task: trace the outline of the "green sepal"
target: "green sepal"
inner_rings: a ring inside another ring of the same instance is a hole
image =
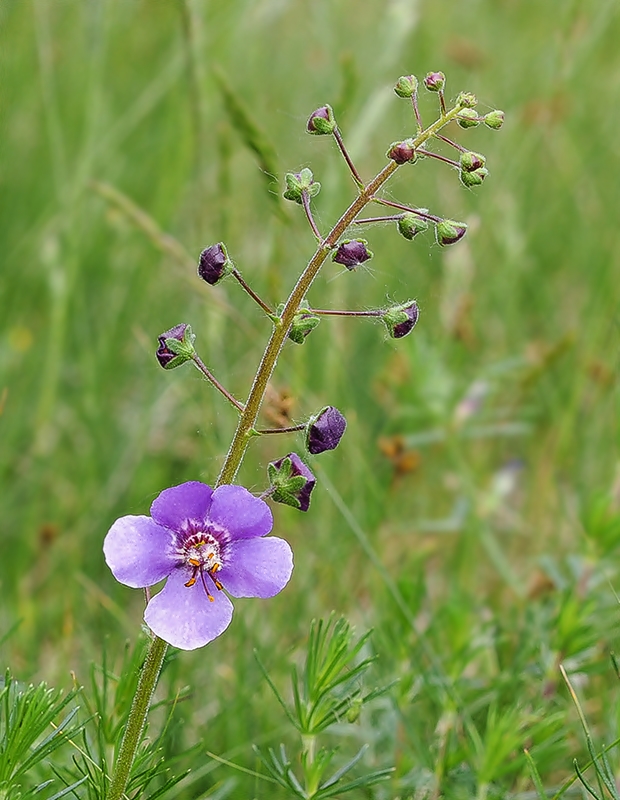
[[[304,189],[310,198],[315,197],[319,192],[321,187],[320,183],[314,181],[312,171],[307,168],[303,168],[300,173],[286,173],[285,176],[286,189],[283,194],[284,198],[297,203],[301,205],[303,202],[302,198]]]
[[[398,219],[397,225],[399,233],[406,239],[411,240],[419,233],[428,230],[428,223],[424,218],[420,217],[413,213],[408,212]],[[419,209],[423,212],[427,212],[427,209]]]
[[[170,352],[175,354],[175,358],[172,359],[163,367],[168,370],[175,368],[193,359],[195,352],[193,343],[196,337],[192,332],[190,324],[186,326],[183,339],[180,341],[174,338],[166,338],[164,341],[165,346]]]
[[[460,171],[460,179],[463,184],[464,185],[469,188],[475,186],[481,185],[488,174],[488,171],[484,166],[471,172],[465,171]]]
[[[479,116],[475,109],[467,107],[460,109],[456,117],[456,120],[460,127],[465,129],[478,126],[480,122]]]

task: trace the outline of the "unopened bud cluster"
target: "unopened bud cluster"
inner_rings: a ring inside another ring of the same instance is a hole
[[[284,198],[302,207],[318,245],[317,251],[286,302],[273,305],[265,303],[245,281],[231,259],[223,242],[210,245],[201,252],[198,263],[198,276],[212,287],[231,275],[256,302],[275,327],[265,355],[271,346],[282,348],[286,337],[295,344],[303,344],[318,325],[322,315],[372,318],[383,323],[390,338],[400,340],[412,332],[419,320],[419,308],[415,299],[372,310],[312,309],[305,298],[316,272],[327,258],[353,272],[374,257],[368,241],[358,236],[346,238],[357,226],[382,221],[395,221],[399,234],[410,241],[433,226],[436,242],[441,246],[455,245],[468,231],[465,223],[435,215],[426,208],[406,205],[386,198],[379,190],[396,169],[423,159],[436,158],[457,170],[462,184],[469,188],[481,185],[488,175],[485,156],[438,134],[450,121],[465,129],[483,125],[497,131],[504,123],[504,113],[497,109],[480,116],[475,94],[460,91],[452,108],[447,110],[445,97],[446,77],[440,70],[426,73],[421,82],[413,75],[400,76],[394,87],[395,95],[411,102],[415,117],[414,134],[391,143],[386,153],[388,163],[369,184],[363,180],[348,153],[332,107],[326,104],[315,109],[307,120],[306,131],[313,136],[332,136],[354,179],[359,195],[327,236],[322,233],[314,218],[312,201],[319,194],[321,186],[309,168],[284,174]],[[237,469],[250,436],[303,431],[305,450],[310,457],[336,449],[348,424],[340,411],[330,404],[322,408],[304,423],[285,428],[257,430],[254,426],[262,400],[251,393],[245,406],[221,385],[199,358],[194,348],[195,337],[189,325],[183,322],[158,336],[157,359],[162,368],[169,369],[191,361],[239,412],[242,435],[236,436],[230,452],[241,442],[244,450],[234,464]],[[317,480],[310,468],[297,453],[291,452],[268,463],[269,488],[263,496],[306,512]],[[439,101],[439,117],[429,128],[424,128],[418,102],[420,84]],[[388,207],[391,215],[379,217],[359,217],[359,212],[371,202]],[[457,149],[458,161],[432,151],[432,144]],[[279,350],[272,349],[270,357],[262,360],[257,379],[265,363],[276,364]]]

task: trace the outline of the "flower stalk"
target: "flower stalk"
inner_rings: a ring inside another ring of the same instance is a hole
[[[215,486],[233,482],[248,447],[265,392],[295,315],[318,273],[329,254],[361,211],[371,202],[377,202],[376,193],[400,166],[391,160],[359,193],[337,222],[324,240],[318,244],[317,249],[293,288],[278,322],[274,328],[264,352],[243,412],[240,417],[233,439]],[[457,116],[461,109],[461,105],[456,105],[416,136],[413,143],[415,148],[420,147]]]
[[[116,758],[109,791],[107,795],[107,800],[121,800],[125,792],[136,753],[140,743],[151,701],[163,664],[168,644],[158,637],[154,636],[144,662],[129,715],[126,729]]]

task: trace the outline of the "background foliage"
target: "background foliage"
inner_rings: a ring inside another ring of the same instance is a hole
[[[278,744],[285,719],[253,657],[254,646],[282,691],[313,617],[342,612],[363,631],[372,626],[376,682],[400,681],[354,723],[339,728],[343,751],[370,742],[367,763],[397,766],[392,783],[372,789],[377,797],[501,795],[532,790],[522,748],[529,747],[547,788],[558,787],[571,772],[571,756],[583,753],[578,721],[557,668],[562,662],[582,698],[596,739],[610,744],[618,734],[618,685],[607,654],[617,645],[620,514],[617,369],[620,241],[616,219],[620,151],[614,145],[620,106],[619,15],[613,0],[528,4],[511,0],[253,1],[1,0],[0,16],[2,100],[0,182],[2,275],[0,286],[1,661],[19,681],[40,681],[71,689],[70,671],[87,684],[92,661],[121,665],[126,636],[135,640],[143,607],[142,595],[115,584],[102,559],[101,539],[116,516],[145,512],[163,487],[190,479],[215,479],[236,419],[194,370],[162,371],[153,357],[156,335],[182,320],[193,324],[201,357],[232,392],[245,397],[269,324],[231,281],[213,291],[195,279],[195,261],[202,247],[223,239],[247,280],[273,304],[282,300],[313,248],[300,213],[278,197],[284,172],[310,165],[323,186],[316,217],[326,229],[353,195],[352,183],[332,143],[303,133],[308,112],[330,102],[363,176],[379,171],[388,144],[413,132],[411,110],[390,91],[398,75],[443,69],[449,98],[462,89],[476,92],[484,110],[499,107],[508,113],[503,131],[464,131],[460,139],[486,155],[491,175],[480,191],[467,191],[449,168],[428,161],[400,172],[389,189],[404,200],[470,223],[469,236],[454,249],[440,250],[429,237],[408,243],[387,226],[367,232],[376,259],[353,275],[326,268],[309,298],[318,307],[369,307],[417,296],[422,318],[410,338],[391,343],[373,323],[324,320],[302,349],[290,343],[280,361],[266,423],[285,411],[298,420],[327,402],[340,407],[350,423],[341,447],[315,463],[320,484],[307,517],[278,506],[275,527],[294,547],[297,568],[286,592],[267,603],[238,601],[234,625],[215,645],[170,661],[161,694],[182,694],[168,746],[173,754],[202,741],[175,796],[252,796],[255,781],[205,758],[206,749],[260,770],[250,744]],[[274,438],[255,444],[240,477],[253,490],[264,488],[266,461],[288,450]],[[436,109],[428,95],[421,106],[429,122]]]

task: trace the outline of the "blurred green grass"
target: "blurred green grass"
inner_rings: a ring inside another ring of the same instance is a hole
[[[294,544],[297,571],[285,594],[264,605],[240,600],[233,628],[207,651],[179,656],[169,671],[171,683],[199,685],[209,664],[209,696],[188,714],[186,736],[215,735],[222,753],[267,736],[281,724],[252,658],[252,645],[273,653],[274,669],[284,671],[292,650],[302,642],[310,619],[336,608],[363,628],[374,626],[382,675],[401,678],[395,698],[354,736],[372,735],[377,762],[395,758],[403,796],[425,770],[456,796],[469,784],[457,771],[466,763],[480,786],[495,782],[517,791],[529,785],[521,748],[528,744],[550,786],[570,772],[570,753],[579,752],[574,713],[558,678],[560,661],[580,675],[597,730],[607,743],[617,736],[617,686],[606,656],[616,645],[620,481],[618,466],[618,148],[614,147],[620,96],[619,17],[615,2],[540,4],[396,0],[392,3],[231,1],[57,3],[4,1],[0,7],[2,110],[0,178],[2,277],[0,284],[0,473],[2,477],[0,635],[20,623],[2,646],[2,658],[19,678],[64,681],[139,628],[141,595],[114,584],[102,560],[101,540],[115,517],[144,512],[162,487],[189,479],[214,480],[234,429],[235,416],[190,369],[165,374],[152,358],[157,335],[180,321],[192,322],[202,358],[237,396],[245,395],[269,328],[249,300],[231,283],[214,292],[195,280],[193,260],[204,246],[223,238],[246,279],[273,304],[283,299],[312,249],[312,239],[298,212],[279,203],[227,109],[221,76],[260,129],[281,185],[284,172],[309,165],[324,187],[316,203],[319,223],[325,229],[353,195],[351,182],[330,143],[303,133],[309,111],[331,102],[364,177],[380,169],[388,143],[412,131],[411,111],[390,92],[398,75],[444,69],[450,93],[474,90],[484,108],[505,108],[508,121],[500,133],[476,129],[458,137],[486,155],[491,175],[479,192],[466,191],[448,169],[430,161],[400,173],[388,189],[395,197],[471,223],[464,244],[442,251],[430,239],[409,243],[381,226],[366,233],[376,254],[370,270],[338,276],[329,266],[310,294],[317,307],[366,307],[416,296],[423,315],[412,337],[393,344],[374,325],[324,321],[303,348],[288,346],[281,359],[274,386],[290,394],[297,419],[330,402],[346,413],[350,426],[339,450],[315,462],[323,480],[307,518],[277,507],[276,526]],[[262,490],[265,463],[290,445],[271,439],[255,445],[239,477],[251,488]],[[515,740],[496,766],[497,715],[514,720]],[[431,96],[421,103],[426,120],[435,112]]]

